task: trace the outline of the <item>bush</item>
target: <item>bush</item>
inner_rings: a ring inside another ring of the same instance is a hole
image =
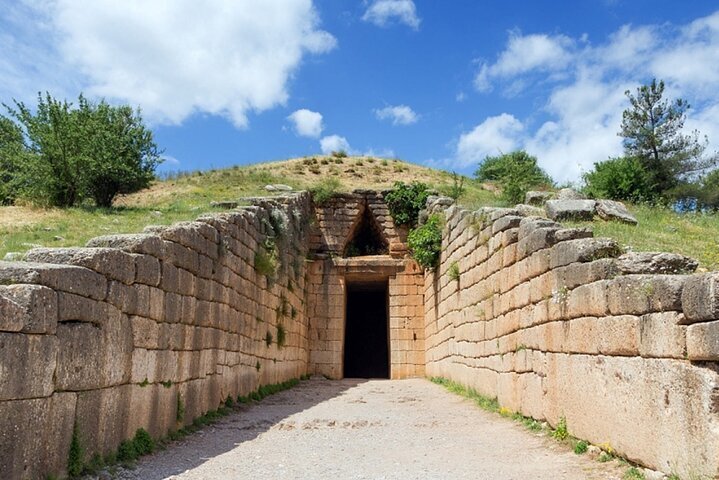
[[[409,185],[402,182],[396,182],[392,190],[385,194],[385,200],[387,204],[391,215],[396,225],[408,225],[413,228],[417,223],[418,216],[421,209],[425,207],[426,201],[429,194],[428,188],[426,184],[419,182],[413,182]]]
[[[633,157],[618,157],[594,164],[594,169],[584,174],[583,179],[585,183],[584,192],[589,196],[595,198],[607,198],[615,200],[625,200],[634,202],[654,200],[654,194],[647,173],[639,160]]]
[[[321,206],[325,204],[338,193],[341,187],[341,184],[339,180],[335,178],[330,177],[324,179],[316,186],[310,190],[314,204]]]
[[[276,341],[279,348],[281,348],[285,345],[287,332],[286,331],[285,327],[281,324],[280,323],[277,327],[277,337]]]
[[[452,198],[455,202],[464,195],[465,191],[464,180],[465,182],[465,177],[456,173],[457,172],[452,172],[452,184],[445,188],[444,192],[448,197]]]
[[[22,134],[23,148],[16,153],[18,187],[21,195],[38,202],[63,207],[76,205],[87,197],[93,198],[97,206],[110,207],[116,195],[134,192],[147,187],[154,178],[154,170],[160,162],[160,152],[154,142],[152,132],[146,128],[139,112],[126,105],[112,106],[103,100],[95,105],[80,95],[76,108],[66,101],[60,101],[47,94],[38,96],[38,106],[34,112],[22,102],[15,102],[15,108],[6,107],[9,117],[3,117],[3,136],[13,131],[7,127],[7,122],[13,123]]]
[[[336,158],[346,158],[348,155],[346,151],[342,149],[340,150],[331,152],[331,156],[335,157]]]
[[[436,214],[430,216],[425,224],[410,231],[408,238],[408,246],[411,256],[417,261],[419,265],[426,269],[432,269],[436,268],[440,258],[442,240],[443,218]]]
[[[483,160],[475,174],[476,179],[480,181],[494,181],[501,187],[503,199],[508,203],[513,204],[522,202],[527,191],[534,188],[554,185],[551,177],[542,169],[538,166],[536,157],[530,155],[524,150],[520,150],[494,157],[487,157]]]
[[[135,450],[138,456],[145,455],[153,452],[155,448],[155,442],[147,431],[143,428],[139,428],[136,432],[133,441],[135,448]]]

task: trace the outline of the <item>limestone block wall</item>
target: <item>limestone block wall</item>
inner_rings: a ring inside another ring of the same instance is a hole
[[[321,205],[315,205],[316,223],[312,231],[310,249],[315,252],[342,255],[347,244],[351,239],[353,230],[357,227],[366,209],[369,210],[388,242],[389,254],[396,257],[403,257],[407,250],[406,246],[407,228],[395,225],[392,219],[382,193],[369,190],[357,190],[349,194],[338,194]]]
[[[388,320],[390,349],[390,376],[394,379],[413,377],[424,375],[424,330],[422,286],[425,280],[419,266],[412,259],[394,259],[384,256],[368,258],[347,259],[332,257],[311,261],[307,283],[310,350],[310,372],[338,379],[343,377],[343,363],[345,328],[346,284],[354,280],[388,282],[389,302]]]
[[[719,274],[689,275],[681,272],[697,267],[689,259],[667,254],[623,254],[613,240],[594,238],[586,229],[568,229],[545,219],[525,217],[510,209],[484,209],[477,212],[433,206],[446,217],[441,264],[436,272],[426,273],[424,286],[427,376],[443,376],[473,387],[486,396],[497,397],[502,406],[555,425],[565,417],[570,433],[599,445],[608,444],[625,457],[651,468],[689,478],[714,478],[719,472]],[[452,280],[447,272],[458,267],[459,280]]]
[[[311,207],[307,193],[257,202],[256,206],[207,216],[168,227],[149,227],[144,234],[106,236],[91,240],[86,248],[31,250],[25,262],[0,262],[0,478],[31,479],[64,474],[74,430],[87,460],[114,452],[122,440],[131,438],[140,427],[158,439],[219,405],[228,397],[243,396],[262,385],[280,382],[307,373],[308,357],[305,268]],[[278,264],[275,275],[256,272],[256,257],[260,252]],[[284,333],[284,345],[278,345],[277,338]]]

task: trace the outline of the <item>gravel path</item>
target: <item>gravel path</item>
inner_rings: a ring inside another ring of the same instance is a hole
[[[141,459],[134,470],[119,470],[117,477],[128,480],[191,479],[445,479],[540,480],[621,479],[621,473],[616,465],[601,464],[585,456],[578,456],[545,436],[534,434],[514,422],[481,410],[470,402],[424,379],[399,380],[354,380],[332,381],[312,378],[292,389],[272,396],[186,438],[157,453]]]

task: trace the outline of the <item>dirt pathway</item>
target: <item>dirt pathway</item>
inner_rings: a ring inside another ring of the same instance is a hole
[[[121,470],[116,477],[129,480],[190,479],[423,479],[489,479],[496,480],[521,479],[548,480],[621,479],[621,472],[615,465],[597,463],[586,456],[576,455],[545,436],[534,434],[514,422],[483,411],[468,401],[424,379],[395,381],[377,380],[356,380],[330,381],[313,378],[292,389],[273,396],[171,445],[165,450],[141,459],[134,470]]]

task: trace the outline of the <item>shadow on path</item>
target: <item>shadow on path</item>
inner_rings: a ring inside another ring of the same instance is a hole
[[[168,444],[166,449],[140,459],[133,469],[120,468],[114,478],[121,479],[163,480],[200,466],[207,461],[230,451],[243,443],[254,439],[291,415],[301,412],[325,401],[343,394],[348,390],[368,380],[362,379],[347,379],[338,381],[313,378],[307,381],[302,381],[295,387],[268,397],[259,402],[237,407],[236,411],[214,423],[180,440]]]

